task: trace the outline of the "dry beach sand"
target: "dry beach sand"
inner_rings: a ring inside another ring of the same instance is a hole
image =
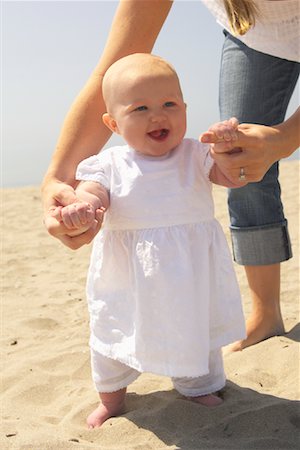
[[[173,390],[169,379],[144,373],[129,389],[126,414],[109,420],[100,429],[88,431],[84,419],[97,403],[97,395],[93,388],[90,376],[88,342],[88,321],[84,289],[90,246],[73,252],[48,235],[43,227],[39,187],[2,190],[2,296],[2,382],[1,399],[2,409],[0,449],[44,450],[51,449],[149,450],[246,449],[260,450],[299,449],[299,341],[300,337],[299,306],[299,161],[292,161],[281,164],[281,177],[286,214],[289,222],[294,254],[294,258],[282,265],[282,308],[287,334],[269,339],[238,353],[225,353],[225,363],[228,382],[223,394],[225,402],[220,407],[209,409],[185,400]],[[225,188],[215,188],[215,198],[217,214],[229,238]],[[250,310],[245,278],[242,269],[236,265],[246,317]]]

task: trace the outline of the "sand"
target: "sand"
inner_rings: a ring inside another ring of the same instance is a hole
[[[2,385],[1,396],[2,412],[0,449],[26,449],[30,450],[65,449],[134,450],[260,449],[299,449],[299,344],[300,336],[299,313],[299,161],[281,163],[281,179],[286,215],[288,219],[294,254],[294,258],[282,265],[282,309],[287,333],[283,336],[273,337],[238,353],[226,353],[224,357],[228,382],[223,394],[224,402],[221,406],[211,409],[187,401],[174,391],[169,379],[145,373],[129,387],[126,413],[120,417],[110,419],[99,429],[90,431],[86,428],[85,418],[96,405],[98,398],[91,382],[88,345],[88,318],[85,300],[85,280],[91,246],[86,246],[75,252],[66,248],[57,240],[49,236],[43,226],[39,187],[28,187],[2,190],[2,283]],[[217,187],[214,191],[217,215],[229,240],[225,189]],[[246,282],[242,267],[235,265],[242,293],[245,315],[249,315],[250,305]]]

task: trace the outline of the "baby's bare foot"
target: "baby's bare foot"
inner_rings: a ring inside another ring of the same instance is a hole
[[[208,407],[212,407],[217,406],[223,403],[223,401],[221,398],[214,394],[207,394],[209,395],[205,395],[196,397],[190,397],[188,398],[194,402],[201,404]]]
[[[87,421],[88,428],[92,429],[100,427],[106,420],[112,417],[118,416],[124,412],[124,403],[126,391],[126,388],[110,393],[101,393],[99,394],[101,402],[97,408],[88,416]]]
[[[114,417],[122,413],[123,412],[123,408],[122,408],[118,411],[113,412],[109,410],[102,404],[101,404],[88,416],[87,420],[87,424],[89,429],[97,428],[101,426],[106,420],[112,417]]]

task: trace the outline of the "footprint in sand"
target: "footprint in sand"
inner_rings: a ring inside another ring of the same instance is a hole
[[[36,319],[32,319],[24,321],[23,323],[27,326],[33,329],[40,330],[49,330],[54,328],[55,327],[59,326],[59,322],[56,321],[56,320],[49,318],[38,318]]]

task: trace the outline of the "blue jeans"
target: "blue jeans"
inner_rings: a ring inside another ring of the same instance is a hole
[[[241,122],[255,123],[266,125],[276,125],[284,120],[288,104],[295,87],[299,74],[299,68],[300,64],[261,53],[250,48],[228,33],[224,31],[225,37],[221,65],[219,99],[221,121],[234,116]],[[280,186],[278,179],[278,163],[275,163],[268,171],[261,182],[250,183],[244,187],[235,189],[228,189],[228,202],[231,227],[231,234],[234,258],[236,262],[242,265],[266,265],[278,263],[292,257],[291,247],[287,225],[287,221],[284,216]]]

